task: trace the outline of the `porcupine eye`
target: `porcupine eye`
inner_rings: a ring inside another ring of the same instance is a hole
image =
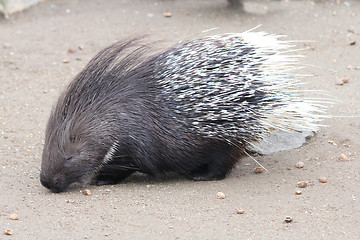
[[[74,162],[74,159],[72,155],[71,157],[67,157],[64,163],[64,166],[67,167],[71,167]]]

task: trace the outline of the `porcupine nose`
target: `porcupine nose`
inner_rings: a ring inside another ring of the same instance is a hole
[[[42,185],[52,191],[53,193],[57,193],[62,192],[66,190],[66,187],[58,181],[49,179],[42,175],[40,177],[40,181]]]

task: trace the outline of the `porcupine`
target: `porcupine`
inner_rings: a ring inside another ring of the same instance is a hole
[[[137,171],[157,177],[169,172],[175,172],[194,180],[216,180],[223,179],[235,165],[251,143],[259,140],[273,129],[301,131],[305,130],[316,131],[318,126],[320,108],[317,103],[303,97],[302,93],[299,89],[299,76],[293,71],[296,67],[299,55],[287,53],[291,45],[288,41],[280,40],[278,36],[260,32],[247,32],[214,35],[183,42],[159,53],[149,53],[149,44],[144,43],[143,37],[137,37],[117,42],[99,52],[73,80],[59,98],[52,111],[46,128],[40,178],[42,185],[54,192],[61,192],[76,184],[115,184]]]

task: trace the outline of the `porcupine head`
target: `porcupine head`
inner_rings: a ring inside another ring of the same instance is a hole
[[[88,183],[94,178],[102,164],[115,152],[114,143],[122,137],[129,134],[120,131],[123,129],[128,129],[132,127],[126,125],[131,117],[127,113],[123,106],[126,102],[118,103],[115,92],[108,89],[122,88],[123,82],[117,79],[132,78],[126,74],[132,72],[125,60],[114,66],[114,62],[122,50],[131,45],[131,41],[124,43],[119,43],[113,46],[106,48],[95,56],[87,65],[71,82],[59,98],[52,111],[46,127],[44,148],[42,158],[40,180],[42,185],[54,192],[60,192],[64,191],[74,184]],[[131,95],[134,94],[130,85],[124,91],[123,97],[136,109],[136,100],[131,103]]]
[[[245,147],[253,141],[259,140],[272,129],[303,131],[317,129],[321,107],[317,102],[303,97],[302,93],[298,88],[298,75],[292,72],[296,67],[297,55],[282,54],[291,46],[288,42],[279,40],[277,36],[264,33],[245,32],[216,35],[185,42],[160,53],[146,58],[138,57],[146,51],[146,45],[136,45],[136,39],[116,43],[103,50],[79,73],[60,97],[51,114],[46,129],[40,179],[43,185],[54,192],[64,191],[76,183],[88,183],[101,176],[112,177],[114,181],[105,178],[105,183],[115,183],[137,170],[147,173],[158,172],[162,168],[183,174],[188,173],[194,179],[222,179],[235,164],[214,164],[206,163],[213,157],[192,150],[202,145],[193,139],[217,140],[236,142]],[[130,167],[117,172],[107,166],[115,166],[116,161],[120,161],[118,165]],[[135,50],[128,54],[123,52],[135,46]],[[212,175],[204,175],[208,168]],[[189,151],[195,156],[185,154]],[[146,158],[147,154],[154,158]],[[186,162],[186,158],[194,160]],[[186,135],[181,132],[192,133]]]

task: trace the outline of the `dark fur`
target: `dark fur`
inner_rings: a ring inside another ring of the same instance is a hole
[[[52,111],[46,130],[45,144],[42,159],[40,180],[44,186],[54,192],[63,192],[75,183],[114,184],[127,177],[135,171],[146,173],[156,177],[170,171],[175,172],[195,180],[211,180],[224,178],[234,166],[240,155],[240,150],[228,141],[203,136],[199,133],[191,132],[187,127],[187,120],[170,110],[164,97],[164,92],[154,79],[156,72],[155,61],[160,55],[149,57],[148,48],[143,45],[139,44],[140,38],[116,43],[99,52],[75,78],[61,96]],[[114,156],[109,163],[103,164],[104,157],[116,141],[118,144]]]

